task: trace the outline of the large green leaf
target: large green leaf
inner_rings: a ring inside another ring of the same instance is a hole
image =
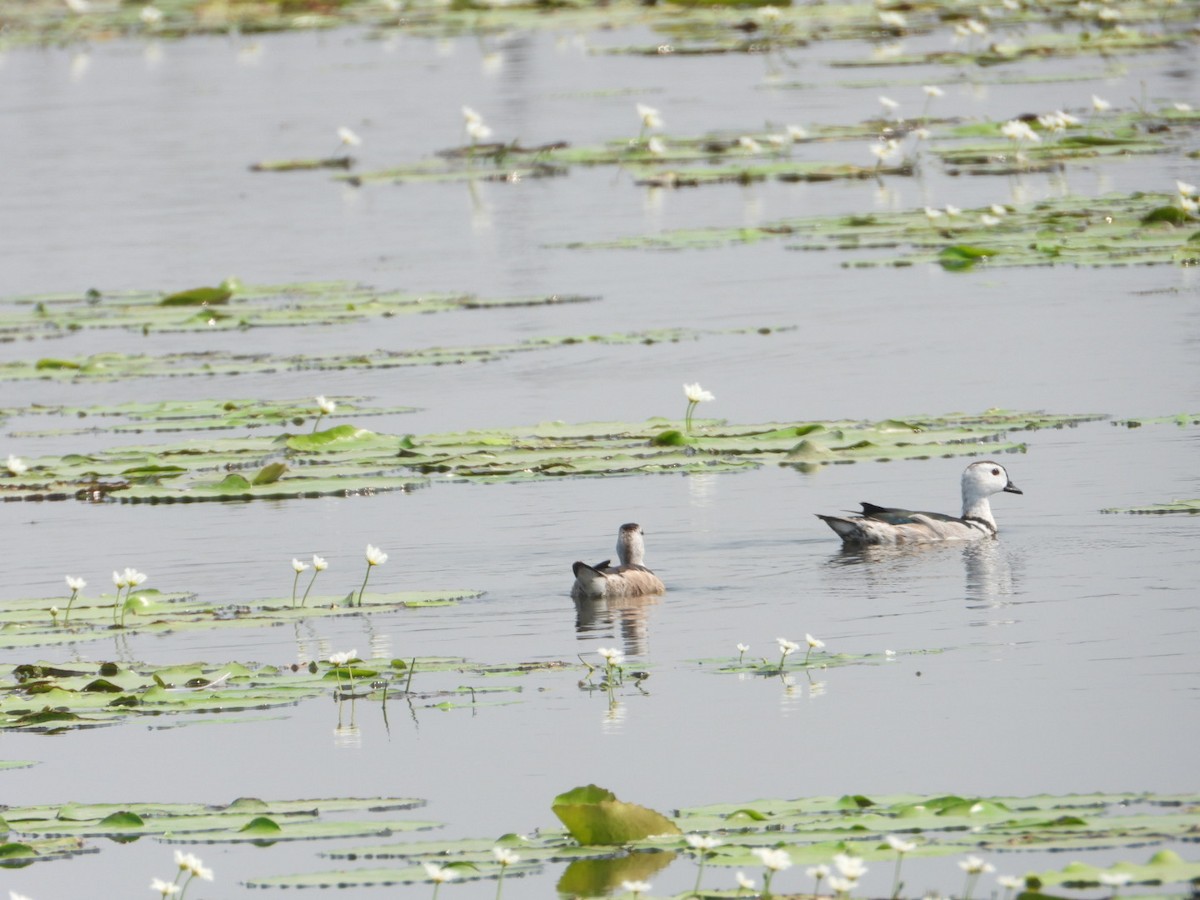
[[[594,785],[586,785],[559,795],[553,801],[552,810],[567,828],[573,838],[583,845],[623,845],[655,835],[678,834],[680,830],[672,821],[656,811],[638,805],[620,801],[609,791]]]

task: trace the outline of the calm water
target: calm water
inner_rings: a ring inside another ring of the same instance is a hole
[[[1001,542],[854,557],[812,516],[869,501],[955,511],[962,460],[834,466],[810,475],[773,467],[738,475],[592,480],[516,485],[437,484],[410,494],[294,503],[165,507],[3,504],[7,595],[54,595],[68,571],[101,586],[114,566],[137,565],[159,586],[232,602],[286,592],[292,556],[322,553],[348,591],[368,540],[392,555],[371,580],[376,589],[476,587],[487,595],[457,607],[321,623],[310,630],[125,639],[59,651],[2,654],[5,663],[54,658],[289,662],[352,647],[391,656],[457,654],[488,661],[567,658],[617,644],[653,674],[644,691],[624,690],[615,709],[567,673],[529,679],[519,704],[394,717],[387,730],[374,707],[358,709],[356,737],[336,736],[337,708],[318,700],[250,724],[169,729],[156,722],[61,736],[4,735],[4,757],[42,761],[35,769],[0,774],[4,803],[388,795],[424,797],[447,835],[484,837],[554,826],[550,798],[589,780],[659,809],[761,797],[908,791],[1002,793],[1197,789],[1197,518],[1099,515],[1099,509],[1200,496],[1196,430],[1163,425],[1130,430],[1103,423],[1028,434],[1029,453],[1003,458],[1024,494],[995,500]],[[844,270],[837,254],[799,254],[778,243],[681,253],[579,252],[546,245],[690,226],[749,224],[792,215],[1031,200],[1061,193],[1169,189],[1175,178],[1196,178],[1173,157],[1079,167],[1057,178],[916,180],[647,192],[609,169],[520,184],[343,187],[321,174],[251,175],[254,160],[331,153],[339,124],[363,134],[363,169],[420,158],[460,140],[462,103],[480,110],[501,138],[589,143],[635,132],[637,100],[661,108],[669,133],[860,120],[876,114],[881,87],[842,88],[827,61],[862,48],[816,48],[786,75],[805,88],[769,84],[761,58],[648,60],[590,54],[567,35],[516,35],[492,42],[499,65],[474,42],[373,41],[345,31],[236,41],[204,39],[156,47],[118,41],[86,51],[12,51],[0,59],[0,238],[3,297],[52,290],[189,287],[235,274],[251,284],[352,278],[385,288],[473,290],[491,296],[559,291],[601,295],[597,304],[389,319],[346,328],[190,337],[85,332],[57,342],[0,344],[0,360],[116,349],[158,352],[199,346],[296,352],[465,344],[665,326],[797,326],[793,331],[648,347],[569,347],[472,367],[87,385],[7,384],[3,406],[186,397],[360,395],[422,411],[367,424],[382,431],[418,432],[531,422],[681,415],[683,381],[700,380],[718,399],[701,412],[742,422],[890,416],[1000,407],[1140,417],[1200,410],[1200,312],[1194,271],[1171,269],[990,271],[956,276],[928,269]],[[950,86],[938,114],[990,118],[1086,104],[1091,95],[1194,99],[1196,60],[1169,55],[1073,65],[1094,80],[1023,86]],[[41,899],[132,895],[169,870],[171,846],[146,841],[6,874],[0,885]],[[633,519],[646,527],[649,559],[671,590],[657,601],[579,622],[568,596],[571,561],[607,556],[618,524]],[[943,653],[821,673],[818,685],[707,675],[695,660],[733,654],[739,640],[772,657],[777,635],[800,639],[808,631],[845,653],[941,649]],[[240,849],[199,847],[218,879],[201,897],[246,897],[241,878],[334,867],[311,846]],[[0,452],[29,456],[121,441],[114,436],[21,438],[31,421],[8,420]],[[950,857],[914,869],[912,888],[957,889],[959,870]],[[916,114],[930,70],[901,71],[886,89]],[[656,894],[691,887],[687,863],[655,877]],[[559,868],[505,890],[548,897]],[[820,154],[867,163],[867,147],[831,143]],[[487,884],[450,886],[446,896],[491,897]],[[994,860],[1002,873],[1035,867],[1024,856]],[[885,892],[891,872],[877,865],[866,891]],[[617,34],[592,39],[618,45],[645,35]],[[798,891],[800,875],[788,872],[776,886]],[[427,885],[386,893],[426,897]]]

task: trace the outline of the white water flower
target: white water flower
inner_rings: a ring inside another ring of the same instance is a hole
[[[945,207],[945,212],[948,217],[955,217],[961,215],[961,209],[948,203]]]
[[[649,882],[638,880],[621,881],[621,886],[622,890],[632,893],[635,897],[650,890],[652,886]]]
[[[309,565],[293,557],[292,566],[296,574],[300,574],[309,568]]]
[[[1175,110],[1179,112],[1189,112],[1192,110],[1192,106],[1185,102],[1174,102],[1172,105]]]
[[[1027,141],[1033,143],[1038,143],[1041,139],[1039,135],[1025,122],[1018,119],[1006,121],[1000,130],[1003,136],[1015,142]]]
[[[464,105],[461,109],[465,125],[469,126],[474,123],[482,123],[483,121],[482,116],[472,108]]]
[[[66,576],[66,583],[69,589],[75,592],[81,591],[87,584],[83,578],[68,576]]]
[[[894,11],[879,11],[878,16],[881,24],[892,28],[901,29],[905,28],[907,24],[906,18],[902,13]]]
[[[382,565],[387,562],[388,555],[379,548],[372,545],[368,544],[365,553],[366,560],[370,566],[377,566]]]
[[[655,136],[648,138],[646,150],[653,155],[664,155],[667,151],[666,144],[659,138]]]
[[[847,894],[857,885],[855,880],[832,875],[828,880],[830,888],[837,894],[842,895]]]
[[[782,12],[778,7],[770,5],[766,5],[758,8],[758,13],[759,17],[766,21],[772,22],[780,18]]]
[[[754,848],[751,853],[758,858],[766,869],[772,872],[778,872],[790,868],[793,864],[789,854],[785,849],[765,848]]]
[[[861,878],[868,870],[862,859],[846,854],[836,854],[833,858],[833,863],[842,877],[855,881]]]
[[[683,389],[686,397],[689,402],[695,404],[712,401],[716,397],[710,392],[703,389],[699,383],[684,384]]]
[[[831,875],[831,870],[829,866],[825,864],[818,864],[820,865],[810,867],[805,870],[805,874],[809,877],[819,880],[827,878]]]
[[[146,581],[148,576],[144,573],[132,568],[126,568],[124,571],[124,580],[129,588],[137,587]]]
[[[986,227],[993,227],[1001,223],[1001,219],[987,213],[983,213],[980,217],[980,223]]]
[[[785,638],[780,637],[776,639],[781,652],[785,657],[793,653],[798,650],[800,645]]]
[[[809,648],[814,649],[821,649],[825,647],[825,642],[816,638],[810,634],[806,633],[805,636],[805,640]]]
[[[341,144],[348,146],[360,146],[362,142],[361,138],[353,131],[346,126],[342,126],[337,129],[337,135]]]
[[[761,144],[753,138],[748,136],[742,136],[738,138],[738,146],[743,149],[751,153],[759,153],[762,149]]]
[[[887,835],[885,839],[889,846],[898,853],[902,854],[913,851],[916,847],[916,843],[905,840],[896,835]]]
[[[737,871],[735,874],[735,879],[740,889],[745,890],[754,890],[756,885],[755,880],[746,876],[743,872]]]
[[[150,889],[157,892],[164,898],[181,892],[181,887],[173,882],[165,881],[154,877],[150,885]]]
[[[314,399],[322,415],[331,415],[337,410],[337,403],[327,398],[323,395],[319,395]]]
[[[706,852],[712,850],[722,845],[722,841],[709,835],[691,834],[686,837],[686,841],[691,848]]]
[[[931,222],[942,218],[945,214],[941,210],[926,206],[924,212],[926,216]]]
[[[663,122],[658,110],[650,106],[638,103],[636,106],[637,113],[642,123],[643,129],[658,129],[663,127]]]
[[[1130,883],[1133,879],[1131,874],[1126,872],[1103,872],[1098,875],[1099,882],[1103,885],[1111,887],[1120,887]]]
[[[897,110],[900,104],[896,101],[886,96],[881,96],[877,99],[886,112],[893,113]]]
[[[126,587],[127,583],[125,575],[114,570],[112,574],[112,579],[114,584],[118,591]]]
[[[899,142],[894,139],[889,139],[885,141],[873,143],[870,148],[873,155],[875,155],[881,163],[886,161],[896,154],[899,149]]]
[[[922,89],[927,96],[931,98],[936,98],[944,96],[944,90],[936,85],[924,85]]]
[[[913,135],[920,141],[930,140],[932,133],[928,128],[920,127],[913,130]]]
[[[787,136],[794,142],[802,141],[808,137],[807,130],[798,125],[791,124],[786,127]]]
[[[623,655],[618,648],[611,648],[599,647],[597,652],[605,661],[608,666],[618,666],[623,660]]]
[[[12,454],[9,454],[6,461],[6,466],[10,474],[15,476],[19,476],[23,474],[28,470],[28,466],[19,458]]]
[[[449,867],[444,867],[432,862],[424,862],[423,867],[428,877],[437,884],[447,883],[457,877],[456,871]]]
[[[497,846],[492,848],[492,854],[498,864],[504,867],[514,864],[520,860],[520,855],[509,849],[504,847]]]
[[[992,204],[989,209],[994,216],[1001,217],[1007,215],[1008,209],[1004,205],[998,204]]]
[[[997,876],[996,882],[1002,887],[1009,891],[1022,889],[1025,885],[1025,878],[1018,876],[1007,875]]]
[[[1091,98],[1091,104],[1094,111],[1099,112],[1103,112],[1108,111],[1111,107],[1111,103],[1107,100],[1102,98],[1097,95],[1093,94]]]
[[[208,881],[213,881],[213,874],[212,870],[204,867],[202,862],[196,855],[189,853],[185,854],[180,851],[175,851],[174,857],[176,864],[180,870],[189,872],[193,876]]]
[[[328,563],[324,558],[314,554],[312,558],[312,567],[317,571],[325,571],[328,567]]]
[[[349,662],[357,657],[356,648],[349,651],[329,655],[329,663],[337,667],[341,667],[346,666]]]
[[[493,132],[491,128],[481,121],[474,121],[467,124],[466,129],[468,136],[475,142],[480,142],[485,141],[492,136]]]
[[[735,646],[739,653],[744,653],[750,650],[749,644],[739,643]]]
[[[964,860],[958,862],[959,867],[969,875],[987,874],[994,871],[994,867],[977,856],[971,855]]]
[[[159,24],[163,19],[163,12],[152,5],[146,5],[140,10],[139,17],[144,24],[153,26]]]
[[[1177,193],[1182,197],[1190,197],[1195,195],[1197,191],[1197,186],[1180,180],[1176,180]]]

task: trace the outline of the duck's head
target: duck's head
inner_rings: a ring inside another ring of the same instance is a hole
[[[1004,466],[996,462],[987,460],[971,463],[964,472],[962,478],[962,489],[964,505],[969,505],[975,501],[1000,492],[1023,493],[1011,480]]]
[[[616,550],[621,565],[643,565],[644,553],[644,544],[643,533],[638,523],[626,523],[619,528]]]

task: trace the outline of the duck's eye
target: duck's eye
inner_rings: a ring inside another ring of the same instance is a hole
[[[993,468],[990,473],[994,476],[999,476],[1000,472],[999,468]]]

